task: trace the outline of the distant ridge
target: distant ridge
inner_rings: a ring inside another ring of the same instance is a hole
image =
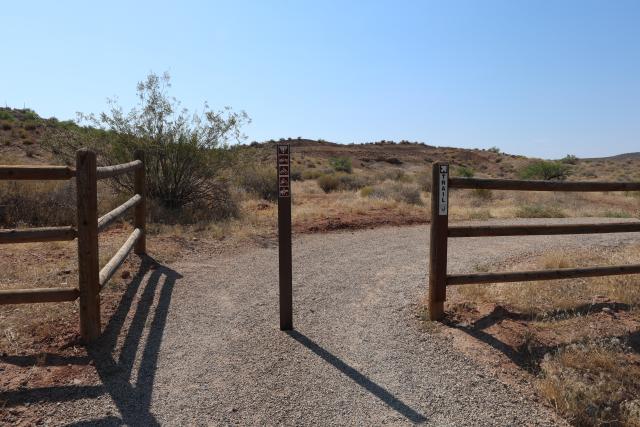
[[[640,152],[632,152],[630,153],[625,153],[612,156],[603,157],[595,158],[590,158],[584,160],[621,160],[640,159]]]

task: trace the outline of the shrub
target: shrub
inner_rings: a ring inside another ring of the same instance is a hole
[[[432,178],[431,173],[425,172],[421,172],[417,174],[416,173],[415,180],[416,182],[419,186],[421,190],[427,192],[431,192],[432,186]]]
[[[494,146],[490,148],[487,151],[497,154],[500,154],[501,152],[500,148]]]
[[[578,159],[575,155],[569,154],[560,160],[563,163],[573,165],[577,164],[578,160]]]
[[[10,121],[4,120],[6,121],[3,121],[1,126],[3,130],[10,130],[12,129],[12,125]]]
[[[520,172],[520,177],[524,179],[556,180],[564,180],[570,175],[570,170],[567,165],[556,161],[551,161],[539,160],[531,163],[524,167]]]
[[[399,202],[416,205],[423,205],[420,190],[418,186],[414,184],[408,184],[397,182],[385,181],[387,182],[371,187],[365,187],[364,191],[361,190],[361,195],[364,197],[383,199],[390,199]]]
[[[350,158],[346,157],[336,157],[329,160],[330,165],[334,170],[338,172],[342,172],[351,173],[352,171],[352,162]]]
[[[340,185],[340,181],[336,175],[330,174],[326,174],[328,175],[323,175],[318,178],[317,182],[320,188],[326,193],[332,192],[338,190]]]
[[[23,111],[22,109],[22,114],[23,120],[36,120],[40,118],[36,112],[30,109],[24,109]]]
[[[546,206],[538,204],[536,205],[525,205],[520,207],[516,212],[516,217],[521,218],[561,218],[566,216],[560,208],[552,206]]]
[[[323,173],[317,170],[307,170],[309,169],[302,171],[302,179],[307,180],[311,180],[316,179],[323,175]]]
[[[274,201],[278,199],[278,188],[277,173],[276,168],[259,165],[248,165],[238,170],[238,175],[241,187],[245,189],[248,192],[254,194],[262,199]]]
[[[475,174],[473,169],[469,167],[465,166],[459,166],[456,170],[456,175],[461,177],[468,178],[472,178]]]
[[[0,120],[14,120],[15,118],[12,113],[6,110],[2,109],[1,111],[0,109]]]
[[[38,227],[42,226],[73,225],[76,221],[76,211],[75,207],[76,193],[74,183],[70,181],[62,183],[36,183],[14,182],[5,183],[0,188],[0,223],[3,228],[15,227],[24,225]]]
[[[491,199],[493,195],[491,191],[492,190],[485,189],[481,189],[477,188],[472,190],[472,195],[476,198],[482,200],[489,200]]]
[[[320,176],[317,180],[317,182],[321,189],[326,193],[337,191],[344,191],[357,190],[367,185],[367,182],[364,178],[344,173],[339,173],[335,174],[328,174]]]
[[[302,173],[300,170],[296,169],[292,169],[290,175],[291,182],[292,181],[300,181],[305,179],[302,177]]]
[[[79,119],[99,129],[80,127],[61,128],[57,126],[49,129],[42,144],[68,163],[72,163],[77,149],[84,146],[97,151],[100,165],[124,163],[131,160],[135,151],[141,148],[145,153],[145,160],[148,196],[167,210],[193,208],[206,205],[206,211],[218,209],[218,205],[227,201],[219,199],[227,193],[220,191],[221,186],[227,185],[222,172],[231,165],[231,151],[226,148],[230,140],[239,141],[244,138],[240,130],[241,126],[249,120],[245,112],[235,113],[228,108],[219,111],[211,110],[206,103],[202,114],[193,114],[181,107],[178,101],[167,93],[171,79],[166,72],[162,77],[150,72],[145,80],[137,85],[138,104],[129,112],[125,112],[114,101],[110,101],[110,111],[99,115],[79,115]],[[116,186],[129,191],[133,189],[133,180],[128,174],[111,181]]]

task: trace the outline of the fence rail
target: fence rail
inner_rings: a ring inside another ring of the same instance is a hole
[[[469,237],[487,237],[510,236],[539,235],[557,235],[580,234],[609,233],[640,232],[640,222],[625,222],[621,223],[572,224],[546,225],[518,225],[496,226],[453,226],[448,228],[448,237],[452,238]]]
[[[69,241],[74,240],[77,236],[77,232],[72,226],[65,226],[61,227],[55,227],[37,228],[0,230],[0,244],[10,244],[19,243],[40,242],[63,241]]]
[[[67,180],[72,178],[76,175],[74,169],[66,166],[53,166],[21,165],[17,166],[11,165],[0,165],[0,180]]]
[[[582,182],[552,181],[526,180],[492,179],[466,178],[452,177],[449,180],[449,188],[468,189],[512,190],[521,191],[554,191],[587,192],[631,191],[640,191],[640,182]]]
[[[79,290],[74,288],[34,288],[32,289],[4,290],[0,290],[0,304],[12,304],[35,303],[54,302],[75,301],[79,296]]]
[[[640,274],[640,265],[601,266],[533,271],[460,274],[447,274],[448,238],[511,236],[581,234],[640,232],[640,222],[579,224],[523,225],[448,226],[449,189],[477,189],[535,191],[605,192],[612,191],[640,191],[640,182],[579,182],[460,178],[449,177],[449,164],[440,162],[433,165],[432,176],[432,213],[430,244],[429,303],[430,320],[439,320],[443,317],[447,286],[457,285],[549,280],[633,274]]]
[[[15,304],[72,301],[79,299],[80,313],[80,330],[82,338],[88,342],[98,337],[101,331],[100,318],[100,291],[122,264],[133,248],[136,254],[146,253],[145,229],[146,205],[144,158],[143,152],[136,152],[136,160],[124,164],[97,168],[95,153],[88,150],[79,150],[76,155],[76,169],[63,166],[0,166],[0,180],[65,180],[75,177],[77,194],[77,229],[72,226],[37,228],[12,230],[0,230],[0,244],[61,241],[68,241],[78,238],[78,288],[52,288],[0,290],[0,304]],[[97,211],[97,180],[134,172],[134,195],[128,201],[99,218]],[[129,209],[134,209],[134,231],[103,269],[99,271],[99,256],[98,241],[99,233],[125,214]]]

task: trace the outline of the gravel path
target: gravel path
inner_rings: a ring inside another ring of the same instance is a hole
[[[485,425],[555,425],[559,422],[550,411],[497,381],[492,375],[455,350],[443,335],[425,330],[416,316],[415,305],[426,291],[428,248],[428,227],[422,226],[305,236],[294,241],[294,333],[287,334],[278,330],[277,305],[277,248],[254,249],[239,255],[209,259],[192,259],[148,273],[148,285],[134,286],[131,293],[143,294],[139,304],[125,304],[93,354],[104,384],[93,399],[78,399],[64,403],[66,413],[79,420],[75,425],[93,424],[165,425],[368,425],[421,423],[440,426]],[[518,253],[542,250],[548,246],[615,245],[635,239],[633,235],[541,237],[478,239],[454,239],[450,246],[450,272],[472,271],[475,265]],[[130,309],[136,313],[128,324],[119,324],[116,319]],[[109,356],[109,343],[119,335],[116,357]]]

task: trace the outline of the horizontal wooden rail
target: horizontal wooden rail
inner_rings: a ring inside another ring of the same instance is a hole
[[[609,266],[604,266],[581,268],[570,268],[550,270],[495,273],[455,274],[447,276],[447,285],[477,284],[486,283],[497,283],[527,281],[539,281],[561,279],[604,276],[635,274],[640,273],[640,264],[635,265]]]
[[[101,290],[122,264],[130,252],[137,241],[143,234],[142,229],[136,228],[131,234],[124,244],[116,253],[113,257],[102,269],[99,274],[99,282],[100,288]]]
[[[97,179],[103,179],[113,177],[122,174],[134,171],[142,167],[144,163],[140,160],[134,160],[134,161],[122,164],[110,166],[100,167],[97,168]]]
[[[627,223],[611,223],[577,224],[541,225],[512,225],[500,226],[496,225],[482,226],[451,226],[448,230],[448,236],[452,238],[467,237],[485,237],[508,236],[541,235],[584,234],[609,233],[636,232],[640,232],[640,222],[629,222]]]
[[[45,228],[13,229],[8,229],[0,230],[0,244],[24,243],[33,242],[67,241],[74,240],[77,236],[77,231],[72,227],[49,227]]]
[[[9,304],[37,303],[54,302],[73,301],[79,297],[79,290],[74,288],[35,288],[33,289],[5,290],[0,290],[0,305]]]
[[[127,210],[135,206],[140,203],[142,199],[141,195],[136,194],[129,200],[98,219],[98,231],[102,231],[108,227],[112,223],[117,219],[123,215]]]
[[[456,177],[454,178],[449,178],[449,187],[461,189],[480,189],[503,190],[538,191],[561,191],[584,192],[627,191],[640,191],[640,182],[586,182],[552,181],[519,180],[499,179],[462,178]]]
[[[51,166],[25,165],[21,166],[7,165],[0,165],[0,180],[67,180],[75,176],[75,170],[66,166]]]

